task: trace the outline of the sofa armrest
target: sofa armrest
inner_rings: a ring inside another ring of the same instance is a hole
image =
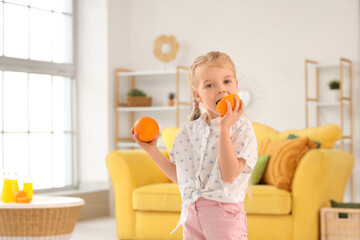
[[[115,208],[117,227],[118,238],[123,239],[135,239],[135,212],[132,205],[132,196],[133,190],[139,187],[155,183],[166,183],[171,182],[147,154],[141,150],[121,150],[119,151],[113,151],[108,154],[106,158],[106,163],[112,182],[114,192],[115,204]],[[164,151],[161,152],[168,158],[168,153]]]
[[[330,206],[330,199],[342,202],[348,179],[351,175],[354,163],[354,158],[350,153],[338,150],[322,149],[314,149],[308,152],[301,160],[297,168],[293,179],[292,188],[293,206],[292,206],[294,222],[294,240],[307,239],[318,239],[319,235],[319,213],[321,208]]]

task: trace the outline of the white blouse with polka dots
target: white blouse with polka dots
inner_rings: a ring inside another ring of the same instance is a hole
[[[173,147],[170,153],[170,161],[176,164],[177,179],[180,190],[183,203],[180,220],[175,230],[186,221],[187,213],[186,209],[188,205],[194,202],[200,197],[216,201],[236,203],[244,201],[249,178],[257,160],[257,144],[254,130],[250,120],[243,116],[230,128],[230,136],[237,158],[244,158],[246,163],[242,171],[234,181],[226,184],[222,180],[218,160],[219,130],[219,117],[212,120],[209,125],[206,122],[207,113],[203,113],[199,119],[187,123],[179,132],[175,139]]]

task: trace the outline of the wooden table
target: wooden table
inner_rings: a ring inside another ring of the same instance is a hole
[[[69,240],[74,229],[82,207],[85,203],[83,199],[71,197],[56,197],[34,196],[31,203],[4,203],[0,201],[0,240]]]

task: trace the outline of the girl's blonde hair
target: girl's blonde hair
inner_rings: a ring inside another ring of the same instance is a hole
[[[197,119],[201,116],[201,111],[199,105],[199,103],[193,94],[193,90],[198,87],[198,77],[206,67],[213,66],[222,67],[226,67],[230,69],[233,73],[236,80],[236,75],[235,66],[233,62],[230,57],[226,54],[222,52],[216,51],[212,51],[195,59],[189,70],[187,79],[191,90],[192,98],[194,104],[194,108],[191,113],[190,117],[190,121],[193,121]]]

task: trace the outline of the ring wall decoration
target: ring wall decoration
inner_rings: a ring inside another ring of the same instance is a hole
[[[153,51],[156,58],[163,62],[169,62],[175,59],[178,53],[179,49],[179,44],[176,39],[173,35],[167,36],[165,35],[161,35],[156,39],[154,43],[154,47]]]

